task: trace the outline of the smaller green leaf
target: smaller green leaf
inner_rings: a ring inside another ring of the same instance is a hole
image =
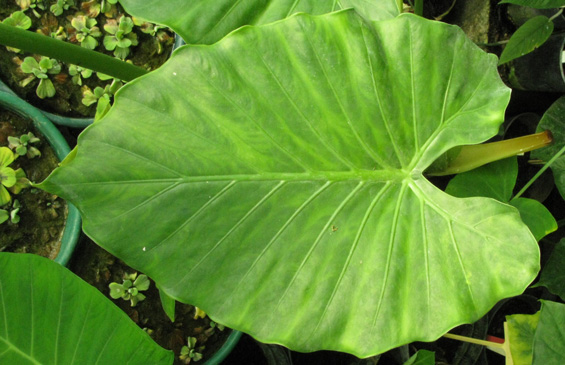
[[[3,186],[8,187],[8,188],[13,186],[16,182],[17,181],[16,176],[15,170],[9,167],[5,166],[0,166],[0,182]]]
[[[143,291],[148,289],[150,285],[150,282],[147,276],[145,275],[140,275],[135,281],[133,284],[137,289]]]
[[[5,210],[4,209],[0,209],[0,224],[4,223],[5,222],[9,219],[9,213]]]
[[[434,365],[435,363],[435,353],[430,351],[424,350],[419,350],[418,352],[411,357],[408,361],[403,364],[405,365]]]
[[[7,147],[0,147],[0,166],[8,166],[14,161],[15,157],[12,151]]]
[[[171,321],[172,322],[174,322],[175,318],[175,309],[176,301],[175,299],[171,297],[159,288],[158,287],[162,306],[164,311]]]
[[[518,314],[514,315],[506,316],[506,320],[508,325],[507,341],[509,341],[510,349],[514,363],[517,364],[531,364],[533,356],[533,345],[535,332],[538,324],[540,312],[538,312],[533,315]]]
[[[103,44],[106,49],[106,50],[113,51],[116,47],[118,43],[118,40],[113,36],[105,36],[103,40]]]
[[[510,204],[517,208],[519,210],[521,218],[528,227],[536,239],[539,241],[548,234],[557,230],[558,226],[556,220],[543,204],[535,200],[526,198],[519,198],[510,201]]]
[[[552,132],[554,143],[551,145],[531,153],[531,158],[538,159],[547,162],[565,146],[565,95],[553,103],[544,114],[537,128],[538,131],[549,130]],[[554,177],[555,183],[562,197],[565,199],[565,156],[560,156],[551,166]]]
[[[2,206],[9,203],[11,201],[11,197],[7,189],[1,184],[0,185],[0,206]]]
[[[95,38],[91,36],[87,36],[81,43],[81,46],[85,48],[93,50],[94,49],[95,49],[98,44],[98,42]]]
[[[51,97],[55,95],[56,91],[53,84],[49,79],[45,78],[41,79],[39,85],[37,86],[36,93],[39,98],[43,99],[49,97]]]
[[[508,202],[511,198],[513,189],[516,181],[518,170],[516,157],[513,157],[491,163],[470,171],[459,174],[452,178],[444,191],[453,196],[462,198],[479,196],[488,197],[504,202]]]
[[[512,4],[530,7],[538,9],[544,9],[557,8],[565,5],[565,0],[503,0],[498,4]]]
[[[549,259],[543,268],[539,280],[533,287],[545,286],[552,293],[558,295],[563,300],[565,300],[565,238],[556,244]]]
[[[531,52],[544,43],[549,37],[553,31],[554,25],[546,16],[541,15],[530,19],[519,28],[511,37],[508,43],[504,49],[500,57],[499,64],[500,65]]]
[[[34,59],[36,58],[31,57],[27,56],[29,57],[25,57],[23,62],[20,66],[21,70],[25,73],[33,73],[34,68],[35,69],[39,69],[39,63]]]
[[[565,364],[565,328],[562,323],[565,323],[565,304],[548,301],[542,301],[542,307],[540,311],[539,321],[537,327],[534,338],[533,351],[533,365],[561,364]]]
[[[31,19],[21,11],[16,11],[9,16],[11,17],[5,18],[2,22],[2,23],[22,29],[28,29],[31,27],[32,23]]]

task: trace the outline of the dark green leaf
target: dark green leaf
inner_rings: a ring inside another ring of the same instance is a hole
[[[403,364],[405,365],[435,365],[435,353],[430,351],[424,350],[419,350],[416,354],[411,357],[408,361]]]
[[[536,200],[524,198],[519,198],[510,201],[510,204],[518,209],[521,217],[525,224],[527,225],[534,236],[538,241],[547,235],[557,230],[558,226],[556,220],[546,207],[543,204]]]
[[[538,324],[534,338],[533,355],[533,365],[561,364],[565,363],[565,326],[562,325],[565,323],[565,304],[548,301],[542,301],[542,307],[540,313]]]
[[[515,156],[488,164],[467,172],[459,174],[452,178],[445,190],[448,194],[457,197],[476,197],[480,196],[493,198],[502,202],[508,202],[512,196],[512,193],[516,182],[518,171],[517,160]]]
[[[546,17],[541,15],[530,19],[516,30],[505,47],[500,57],[499,65],[506,63],[514,59],[522,56],[533,51],[545,42],[553,32],[554,24]]]
[[[484,198],[456,199],[437,189],[421,174],[440,154],[457,145],[480,143],[497,134],[510,94],[497,75],[496,58],[481,51],[456,27],[407,14],[369,26],[352,10],[317,17],[302,14],[263,27],[244,27],[211,46],[187,46],[179,49],[163,67],[121,88],[111,112],[80,135],[77,156],[55,172],[41,186],[73,202],[82,211],[85,231],[101,246],[154,279],[171,297],[203,308],[215,321],[249,333],[261,341],[280,343],[301,351],[335,349],[366,357],[415,340],[432,341],[456,325],[477,320],[500,299],[521,293],[540,270],[538,245],[514,207]]]
[[[163,291],[159,289],[159,293],[162,306],[162,307],[164,311],[172,322],[176,321],[175,320],[175,310],[176,300],[168,295]]]
[[[554,144],[532,152],[531,157],[535,159],[540,159],[546,163],[561,150],[565,145],[565,95],[553,103],[550,108],[546,111],[541,120],[538,127],[538,131],[549,130],[553,133]],[[552,173],[553,171],[556,186],[564,199],[565,199],[565,156],[561,156],[551,165]]]
[[[550,292],[559,296],[563,300],[565,300],[565,239],[562,239],[555,247],[550,258],[543,268],[539,281],[533,286],[544,286],[548,288]]]
[[[503,0],[498,4],[502,4],[506,3],[509,4],[513,4],[530,7],[538,9],[544,9],[557,8],[565,5],[565,0]]]
[[[173,360],[173,353],[160,347],[123,312],[94,288],[81,280],[64,267],[40,256],[23,254],[0,253],[0,363],[5,364],[91,364],[95,363],[104,364],[171,364]]]

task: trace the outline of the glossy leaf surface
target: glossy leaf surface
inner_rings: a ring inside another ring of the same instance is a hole
[[[516,30],[505,47],[500,57],[499,65],[510,61],[533,51],[544,43],[549,38],[553,31],[555,24],[546,17],[541,15],[530,19]]]
[[[368,20],[382,20],[395,17],[400,13],[396,0],[213,0],[169,0],[165,1],[151,0],[121,0],[120,2],[130,14],[158,23],[169,26],[189,44],[212,44],[219,40],[232,31],[244,25],[260,25],[280,20],[301,12],[318,15],[344,9],[354,8],[356,12]]]
[[[538,272],[539,253],[535,240],[514,208],[487,198],[456,199],[435,188],[421,172],[450,147],[481,142],[497,133],[510,94],[496,72],[496,58],[480,51],[458,28],[407,14],[369,26],[351,10],[317,17],[302,14],[268,26],[243,28],[211,46],[187,46],[179,49],[164,67],[121,88],[108,115],[81,134],[77,155],[55,171],[42,187],[72,201],[83,213],[85,232],[104,248],[146,274],[175,299],[198,306],[218,322],[253,335],[261,341],[280,343],[300,351],[334,349],[366,357],[415,340],[435,340],[453,326],[478,319],[499,299],[521,293]]]
[[[516,156],[488,164],[481,167],[458,175],[451,179],[445,191],[453,196],[462,198],[471,197],[489,197],[511,205],[517,208],[520,213],[521,218],[530,229],[537,241],[558,228],[557,223],[552,215],[543,204],[533,199],[523,198],[511,199],[518,174],[518,168]]]
[[[29,254],[0,253],[0,363],[5,364],[137,364],[172,364],[173,353],[160,347],[123,312],[93,287],[86,283],[62,266],[42,257]]]

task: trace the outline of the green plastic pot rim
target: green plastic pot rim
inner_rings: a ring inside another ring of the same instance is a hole
[[[242,335],[242,332],[233,329],[228,338],[219,350],[204,363],[204,365],[217,365],[221,363],[229,354],[237,344]]]
[[[69,154],[70,148],[62,135],[52,122],[40,111],[15,95],[4,91],[0,91],[0,106],[18,114],[23,117],[31,120],[34,126],[47,140],[53,149],[60,162]],[[60,251],[54,261],[66,267],[76,246],[81,230],[81,218],[77,208],[67,202],[68,210],[68,214],[62,238]]]

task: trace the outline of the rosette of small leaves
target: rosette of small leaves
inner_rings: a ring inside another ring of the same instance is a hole
[[[150,282],[147,276],[143,274],[137,277],[137,273],[132,273],[134,274],[126,275],[122,284],[117,283],[113,282],[109,284],[110,291],[110,295],[113,299],[117,299],[121,298],[125,300],[130,300],[132,308],[136,306],[138,302],[143,301],[146,297],[140,292],[148,289],[150,285]]]
[[[23,80],[20,84],[23,88],[36,78],[40,80],[36,90],[36,93],[39,98],[43,99],[47,97],[51,97],[55,95],[56,91],[52,82],[49,78],[47,74],[58,74],[61,70],[61,66],[58,61],[44,56],[41,56],[39,63],[34,57],[26,57],[20,66],[21,70],[25,73],[31,74],[30,76]]]
[[[131,18],[122,15],[118,21],[114,19],[108,19],[106,24],[104,26],[104,30],[110,35],[106,35],[103,40],[103,43],[107,51],[113,51],[114,56],[123,60],[130,54],[130,46],[135,46],[138,44],[137,35],[132,32],[134,24]]]
[[[104,87],[106,88],[97,87],[93,90],[86,86],[84,86],[82,91],[83,95],[82,103],[87,106],[97,103],[95,119],[98,119],[104,115],[108,111],[111,106],[111,99],[116,92],[124,85],[120,80],[113,79],[112,83]],[[99,73],[96,74],[100,77]]]
[[[193,337],[188,337],[187,345],[183,346],[180,353],[179,358],[184,364],[188,364],[192,361],[198,361],[202,359],[202,352],[205,347],[203,346],[196,347],[197,338]]]
[[[12,187],[16,184],[17,180],[16,171],[9,166],[15,159],[14,153],[7,147],[0,147],[0,206],[3,206],[11,202],[11,196],[7,189]]]
[[[73,0],[57,0],[55,4],[51,5],[50,10],[53,15],[57,16],[61,15],[64,11],[69,9],[70,7],[75,5],[75,1]]]
[[[81,46],[88,49],[95,49],[98,45],[98,41],[96,38],[100,37],[102,34],[100,30],[96,25],[97,23],[96,19],[90,18],[86,16],[82,15],[78,15],[71,20],[71,24],[76,30],[76,34],[75,36],[77,41],[80,42]]]
[[[9,220],[12,224],[16,224],[20,222],[20,217],[18,214],[21,206],[18,200],[14,198],[12,205],[9,209],[0,209],[0,224],[1,224]]]
[[[31,131],[26,134],[22,135],[19,137],[9,136],[8,139],[9,145],[8,147],[13,150],[20,156],[26,155],[29,159],[36,157],[41,156],[41,152],[37,148],[31,145],[40,142],[40,139],[35,136]]]
[[[3,24],[16,27],[22,29],[26,30],[30,28],[32,24],[31,18],[30,18],[22,11],[15,11],[14,13],[10,14],[10,16],[6,18],[2,21]]]
[[[82,86],[83,82],[82,79],[84,78],[88,78],[92,75],[93,71],[92,70],[75,65],[70,65],[69,68],[69,74],[72,78],[72,82],[77,85]]]
[[[163,44],[172,43],[175,39],[166,31],[170,29],[168,27],[151,23],[139,18],[131,17],[135,25],[138,26],[141,31],[146,34],[151,35],[156,42],[157,48],[157,54],[161,54],[163,51]]]

